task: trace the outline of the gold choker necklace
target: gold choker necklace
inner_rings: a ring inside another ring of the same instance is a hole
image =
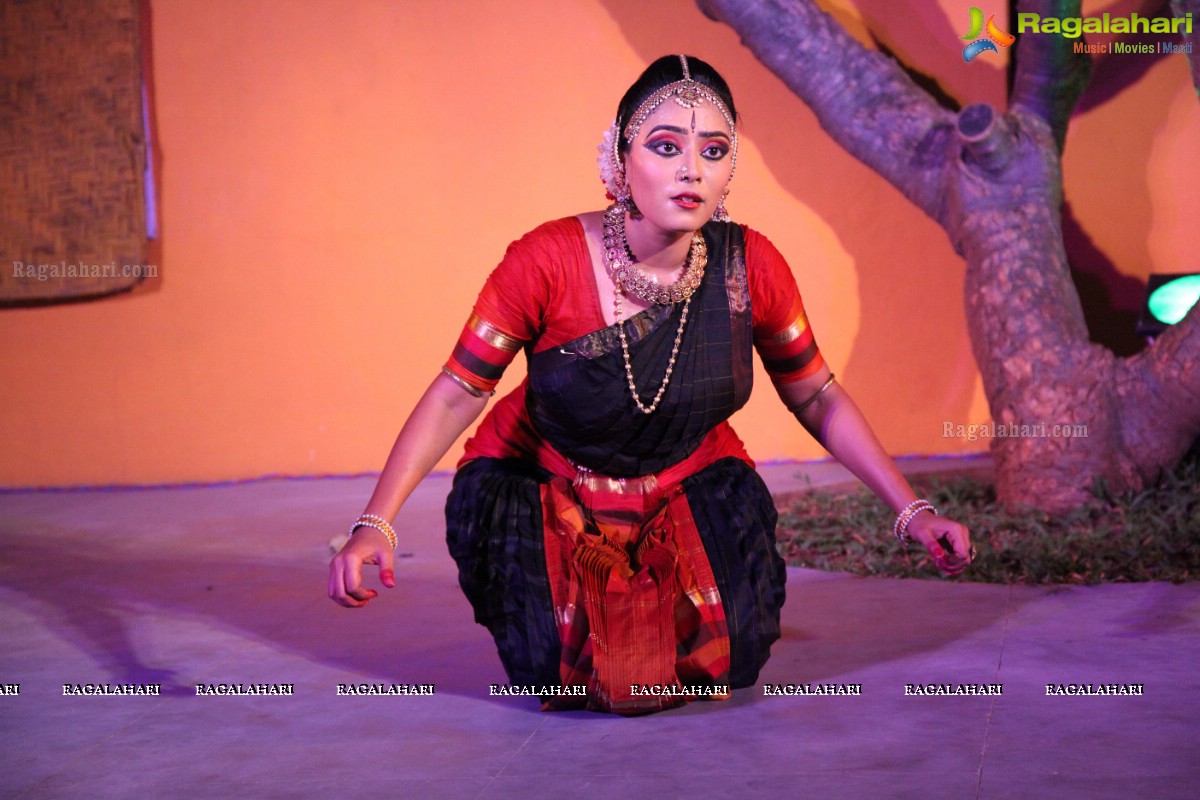
[[[628,291],[646,302],[656,304],[673,304],[688,299],[701,283],[707,262],[707,246],[699,230],[693,233],[685,270],[682,276],[672,284],[663,285],[643,272],[637,267],[626,238],[625,221],[625,209],[618,204],[612,204],[604,213],[603,244],[607,270],[615,285],[621,285]]]

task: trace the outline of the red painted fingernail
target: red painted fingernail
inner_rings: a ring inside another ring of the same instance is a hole
[[[392,570],[382,570],[380,574],[382,584],[390,588],[395,586],[394,574]]]

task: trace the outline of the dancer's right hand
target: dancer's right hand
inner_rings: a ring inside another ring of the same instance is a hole
[[[359,527],[331,561],[328,586],[328,596],[343,606],[354,608],[361,607],[378,595],[378,591],[362,586],[362,568],[364,564],[378,564],[380,581],[387,588],[395,587],[393,552],[386,536],[381,532],[369,527]]]

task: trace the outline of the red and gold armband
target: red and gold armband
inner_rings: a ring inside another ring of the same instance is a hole
[[[505,369],[511,362],[523,344],[521,340],[506,333],[473,312],[462,332],[450,358],[443,367],[443,371],[475,396],[493,392]]]
[[[797,297],[791,315],[793,321],[781,330],[772,333],[755,331],[755,344],[766,369],[774,383],[789,383],[801,380],[818,372],[825,362],[820,352],[801,303]]]

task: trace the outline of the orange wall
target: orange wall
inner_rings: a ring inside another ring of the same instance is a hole
[[[153,0],[154,74],[162,188],[161,279],[129,296],[67,307],[0,311],[0,486],[168,482],[288,474],[343,473],[378,469],[404,417],[448,353],[480,285],[509,241],[543,220],[597,207],[604,201],[594,165],[595,147],[622,91],[653,57],[681,50],[704,56],[729,78],[744,117],[743,148],[730,202],[734,217],[768,233],[792,263],[824,351],[894,454],[975,451],[986,443],[942,439],[942,421],[979,422],[988,418],[962,317],[961,264],[936,226],[824,136],[805,107],[756,62],[731,31],[707,20],[686,0],[529,0],[513,3],[370,0]],[[1197,141],[1200,117],[1182,56],[1160,60],[1126,92],[1076,119],[1067,153],[1068,194],[1093,242],[1132,275],[1197,268],[1182,221],[1200,217]],[[864,40],[868,28],[902,57],[933,75],[960,101],[1003,101],[1004,68],[992,55],[965,66],[959,56],[968,3],[845,1],[828,4]],[[757,459],[822,456],[760,380],[754,400],[733,421]],[[515,386],[522,370],[514,367],[500,388]]]

